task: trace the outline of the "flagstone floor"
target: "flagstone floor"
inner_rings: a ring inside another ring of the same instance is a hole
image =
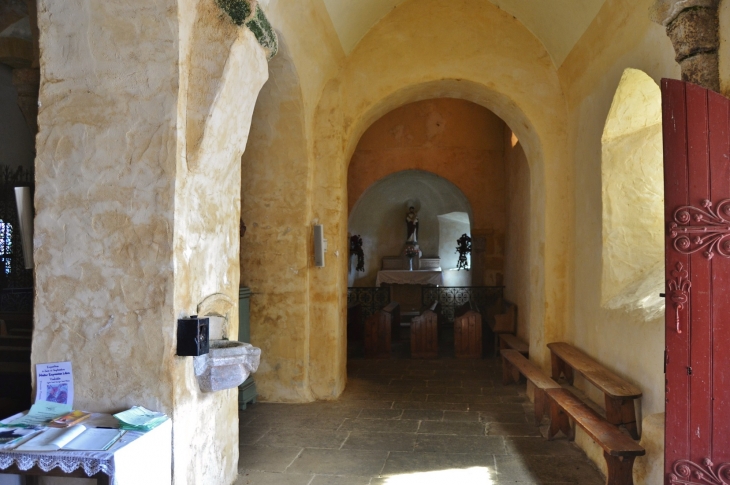
[[[464,361],[446,358],[429,361],[402,359],[378,360],[349,359],[347,389],[337,401],[302,404],[257,403],[240,413],[240,449],[238,485],[270,484],[283,485],[422,485],[452,483],[460,485],[547,484],[601,485],[605,480],[580,449],[563,438],[548,443],[534,423],[532,406],[524,393],[524,385],[502,386],[501,365],[498,359]]]

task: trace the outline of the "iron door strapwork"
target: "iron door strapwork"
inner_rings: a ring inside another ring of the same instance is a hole
[[[664,151],[666,245],[666,308],[665,325],[666,345],[665,366],[666,372],[665,485],[730,485],[730,100],[714,92],[686,82],[664,79],[662,83]]]

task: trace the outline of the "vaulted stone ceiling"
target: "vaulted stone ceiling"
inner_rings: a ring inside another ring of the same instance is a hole
[[[605,0],[487,0],[515,17],[541,41],[550,55],[555,65],[559,67],[597,14]],[[381,19],[405,0],[323,0],[328,11],[345,52],[349,54],[362,37]],[[434,15],[448,15],[449,2],[444,2],[444,10]]]

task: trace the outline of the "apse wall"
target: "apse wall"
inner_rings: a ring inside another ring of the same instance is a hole
[[[434,173],[453,183],[464,193],[473,210],[472,237],[483,240],[483,244],[474,244],[479,252],[473,256],[473,284],[496,284],[502,281],[503,271],[504,237],[506,226],[506,188],[503,155],[504,150],[503,135],[505,124],[500,118],[486,108],[465,100],[449,98],[437,98],[407,104],[384,115],[370,126],[360,139],[348,169],[348,214],[352,214],[353,207],[368,187],[390,174],[409,169],[418,169]]]
[[[360,235],[363,240],[363,249],[365,256],[365,272],[355,272],[355,261],[353,257],[348,279],[350,286],[375,286],[376,276],[384,256],[399,256],[405,247],[406,235],[405,217],[410,204],[414,204],[418,212],[419,224],[418,241],[424,257],[437,256],[439,252],[439,215],[455,212],[471,213],[469,202],[460,189],[447,180],[434,174],[419,170],[407,170],[390,175],[372,185],[365,192],[355,205],[349,217],[348,228],[349,233]]]

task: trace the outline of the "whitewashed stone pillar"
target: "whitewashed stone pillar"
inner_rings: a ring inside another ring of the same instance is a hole
[[[41,83],[36,167],[35,228],[36,294],[32,363],[71,360],[74,370],[77,408],[98,411],[117,411],[135,404],[166,412],[173,418],[173,472],[175,484],[226,484],[235,480],[238,458],[237,389],[201,394],[194,376],[192,359],[175,356],[176,319],[197,312],[198,304],[213,294],[223,294],[237,302],[240,157],[244,149],[255,99],[267,76],[267,54],[249,29],[234,25],[213,2],[189,0],[131,0],[123,2],[100,2],[39,0]],[[234,340],[238,334],[235,307],[225,332]]]

